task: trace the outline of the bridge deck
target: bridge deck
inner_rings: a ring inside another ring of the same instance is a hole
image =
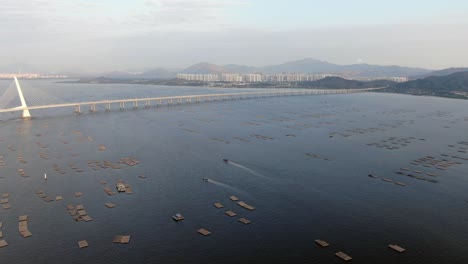
[[[162,97],[127,99],[107,100],[83,102],[68,103],[25,107],[23,106],[6,109],[0,109],[0,113],[9,112],[22,111],[27,109],[30,110],[54,108],[67,107],[74,107],[87,105],[96,106],[94,105],[104,104],[127,103],[127,102],[136,104],[139,102],[149,102],[156,101],[160,104],[167,103],[165,104],[173,103],[174,99],[178,102],[189,102],[193,99],[201,101],[207,101],[229,99],[239,99],[259,97],[287,96],[308,95],[331,94],[337,94],[350,93],[365,92],[384,88],[377,88],[355,89],[297,89],[261,92],[226,93],[222,94],[209,94],[189,95]]]

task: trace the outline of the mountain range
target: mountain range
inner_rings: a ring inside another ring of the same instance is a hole
[[[225,65],[218,65],[205,62],[199,63],[189,67],[183,70],[182,73],[203,74],[243,73],[261,73],[268,74],[291,73],[304,73],[315,74],[326,73],[335,74],[347,78],[362,78],[369,77],[373,78],[380,77],[406,77],[426,74],[431,72],[431,70],[419,68],[396,66],[385,66],[365,64],[340,65],[309,58],[275,65],[271,65],[260,67],[255,67],[243,65],[237,65],[233,64]]]

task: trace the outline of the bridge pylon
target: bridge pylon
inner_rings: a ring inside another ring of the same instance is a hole
[[[23,95],[20,85],[16,76],[14,76],[14,78],[18,93],[20,98],[21,104],[20,108],[23,108],[22,117],[24,119],[30,119],[31,117],[29,110]]]

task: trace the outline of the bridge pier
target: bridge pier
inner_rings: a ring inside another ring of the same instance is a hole
[[[121,111],[125,110],[125,102],[120,102],[119,105]]]
[[[145,108],[150,108],[151,106],[150,102],[151,101],[147,100],[145,102]]]
[[[111,108],[111,104],[110,103],[106,103],[106,107],[105,111],[108,112],[110,112]]]
[[[138,101],[134,101],[133,104],[133,109],[137,109],[138,107]]]
[[[76,105],[75,106],[75,113],[77,114],[81,114],[81,108],[79,104],[78,104]]]
[[[96,112],[96,104],[91,104],[90,106],[90,110],[88,110],[92,113]]]

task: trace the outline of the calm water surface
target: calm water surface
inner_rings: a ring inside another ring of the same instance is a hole
[[[18,114],[0,114],[0,150],[5,166],[0,166],[0,194],[8,192],[10,209],[0,209],[3,237],[10,245],[0,249],[0,263],[328,263],[343,263],[334,253],[340,251],[347,253],[357,263],[468,263],[468,164],[464,141],[468,142],[468,101],[386,94],[367,93],[362,94],[289,97],[184,105],[135,110],[103,112],[75,116],[69,108],[32,111],[33,119],[26,122],[17,118]],[[44,81],[21,81],[29,105],[106,99],[214,93],[239,91],[234,89],[88,84],[60,84]],[[116,162],[122,157],[132,157],[140,161],[139,166],[93,170],[87,164],[92,160]],[[113,191],[119,178],[131,185],[134,193],[108,196],[99,182],[104,180]],[[92,222],[75,222],[66,209],[67,204],[83,204]],[[445,170],[409,163],[428,156],[451,163]],[[33,236],[22,239],[18,230],[18,216],[29,215],[28,227]],[[35,194],[38,189],[53,197],[63,195],[63,201],[45,202]],[[229,199],[230,194],[257,208],[248,212]],[[130,244],[112,244],[114,235],[131,235]],[[403,167],[423,172],[405,172],[433,182],[396,174]],[[407,249],[402,255],[387,248],[387,244],[397,244]],[[186,220],[176,223],[170,218],[174,213],[182,213]],[[332,245],[321,249],[313,242],[321,238]],[[205,238],[195,231],[202,227],[213,233]],[[11,81],[0,81],[0,94],[11,85]],[[89,247],[81,250],[76,243],[87,239]],[[251,220],[249,226],[236,221],[241,217]],[[31,177],[23,178],[16,171],[21,168]],[[78,173],[68,166],[71,162],[84,172]],[[227,217],[226,210],[236,211],[237,217]],[[108,201],[117,204],[112,210],[104,206]],[[62,168],[65,174],[54,172],[54,164]],[[219,210],[212,205],[221,202],[225,207]],[[383,178],[407,184],[402,187]],[[105,145],[107,150],[99,151],[98,145]],[[19,163],[19,154],[28,163]],[[75,197],[74,192],[82,192],[83,196]],[[233,162],[225,165],[223,158]],[[370,173],[380,178],[368,178]],[[435,177],[424,173],[437,173]],[[44,182],[43,173],[49,176]]]

